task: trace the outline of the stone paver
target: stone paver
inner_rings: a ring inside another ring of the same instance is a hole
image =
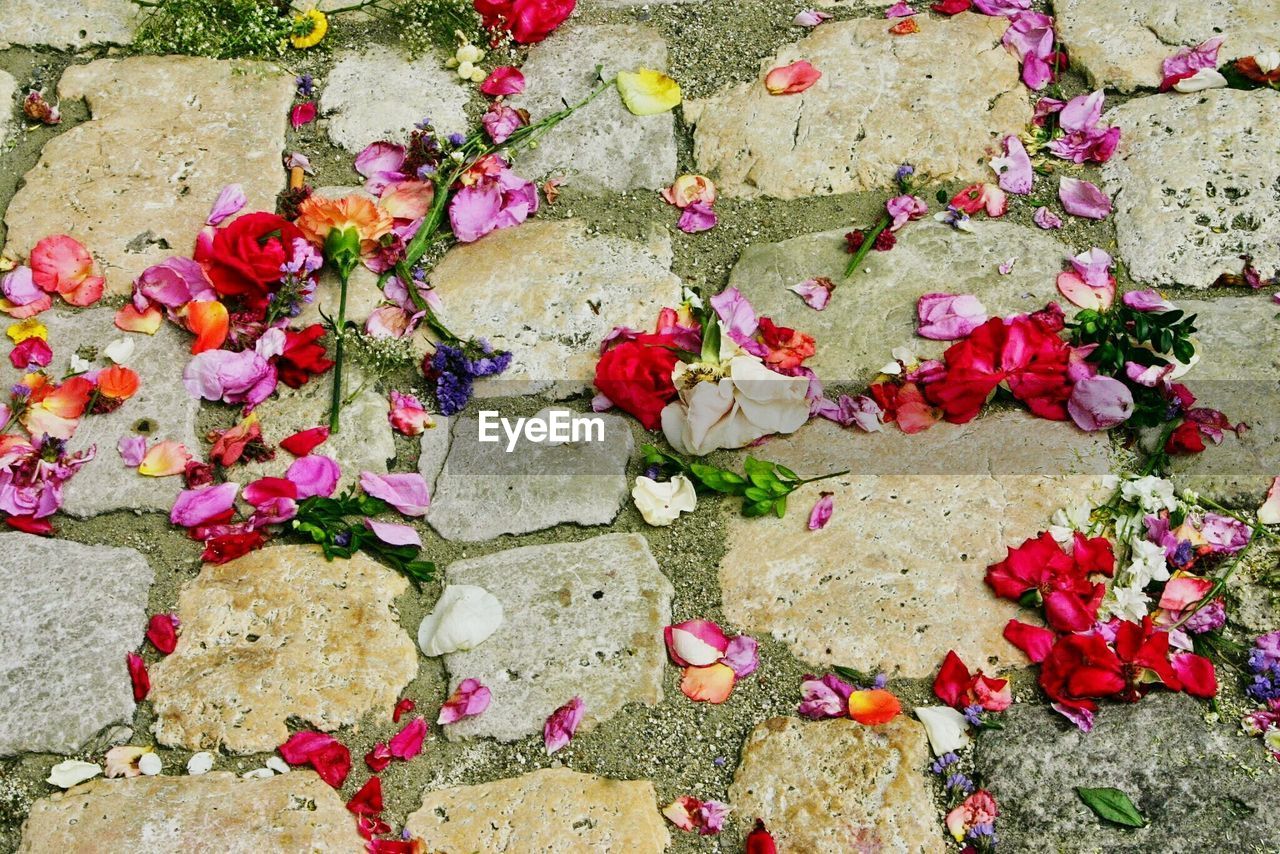
[[[456,852],[484,851],[499,854],[535,851],[557,854],[588,851],[612,854],[659,854],[670,844],[670,835],[657,808],[653,785],[647,781],[620,781],[555,767],[496,782],[443,789],[426,793],[421,808],[408,817],[406,828],[439,851]]]
[[[727,196],[793,198],[891,186],[897,165],[909,160],[919,171],[936,179],[978,180],[992,177],[985,157],[1003,134],[1020,132],[1032,117],[1015,59],[998,43],[1008,23],[1002,19],[965,13],[945,21],[918,16],[920,33],[905,37],[890,36],[883,18],[825,23],[800,42],[785,47],[761,65],[761,78],[732,87],[699,104],[685,104],[685,116],[696,123],[695,156],[700,170],[710,175]],[[761,80],[770,69],[801,59],[811,62],[824,75],[811,89],[796,95],[770,96]]]
[[[320,112],[328,117],[328,134],[333,143],[356,154],[373,141],[388,139],[403,143],[417,123],[429,118],[440,135],[469,130],[465,110],[470,95],[455,72],[445,68],[433,53],[412,61],[394,48],[375,46],[356,52],[347,52],[340,55],[324,82],[319,104]]]
[[[762,818],[782,852],[857,851],[931,852],[941,850],[938,815],[924,768],[928,761],[927,741],[922,725],[901,715],[888,724],[871,728],[846,719],[809,722],[790,717],[771,718],[756,726],[747,739],[729,796],[737,816],[748,824],[753,817]]]
[[[285,176],[280,160],[294,87],[292,76],[266,65],[188,57],[137,57],[101,60],[67,69],[58,85],[59,98],[86,98],[93,119],[50,140],[7,209],[8,253],[23,257],[44,236],[66,232],[79,240],[94,254],[111,295],[129,293],[134,279],[146,268],[171,256],[189,254],[217,196],[225,185],[240,182],[248,200],[246,210],[273,210]]]
[[[666,662],[661,629],[670,622],[672,586],[662,573],[640,534],[610,534],[582,542],[529,546],[451,564],[446,571],[447,583],[479,586],[492,592],[503,605],[504,623],[492,637],[474,649],[444,656],[452,690],[465,678],[477,678],[492,691],[492,704],[484,714],[446,727],[448,737],[488,737],[510,742],[541,730],[548,715],[577,694],[586,704],[582,731],[608,718],[631,701],[653,706],[662,700],[662,677]]]
[[[1162,80],[1162,61],[1184,46],[1192,46],[1218,35],[1226,37],[1219,52],[1220,61],[1251,55],[1261,50],[1280,48],[1280,8],[1271,0],[1166,0],[1152,3],[1147,0],[1059,0],[1054,4],[1059,34],[1071,56],[1073,66],[1084,68],[1092,85],[1130,92],[1139,87],[1158,87]]]
[[[672,113],[641,117],[632,115],[613,92],[606,92],[541,138],[536,149],[522,153],[515,164],[519,172],[530,177],[566,176],[569,186],[596,191],[622,191],[637,188],[660,188],[671,184],[676,172],[676,146]],[[667,47],[660,35],[650,29],[633,25],[601,25],[564,28],[533,48],[521,69],[526,78],[526,93],[511,99],[511,105],[529,110],[533,121],[583,99],[600,84],[595,70],[599,64],[604,79],[610,79],[620,71],[643,67],[666,71]]]
[[[16,100],[19,89],[16,79],[5,71],[0,70],[0,151],[4,151],[9,138],[10,133],[15,132],[19,126],[17,116]]]
[[[1264,294],[1211,300],[1175,300],[1177,305],[1190,314],[1196,314],[1201,361],[1182,379],[1197,397],[1197,404],[1222,410],[1234,424],[1243,420],[1251,428],[1240,437],[1228,433],[1220,445],[1208,447],[1202,454],[1173,458],[1174,480],[1217,499],[1246,508],[1256,507],[1276,474],[1280,474],[1280,364],[1280,325],[1274,305]]]
[[[506,452],[507,440],[500,427],[490,433],[499,437],[498,444],[479,443],[479,417],[459,417],[452,426],[452,438],[445,464],[435,481],[435,490],[427,521],[440,535],[449,540],[479,541],[505,534],[522,534],[562,524],[603,525],[613,521],[630,489],[624,470],[634,447],[630,424],[621,416],[607,413],[595,416],[603,426],[603,439],[560,444],[534,443],[522,437],[511,453]],[[537,414],[548,418],[549,409]]]
[[[34,803],[19,851],[25,854],[53,851],[131,851],[135,852],[216,851],[232,854],[254,854],[258,852],[363,851],[363,843],[338,793],[309,770],[299,770],[269,778],[244,780],[224,771],[197,776],[144,776],[122,780],[96,780]]]
[[[85,545],[19,533],[0,533],[0,584],[7,616],[0,626],[0,680],[5,686],[6,701],[0,709],[0,756],[26,751],[73,752],[105,727],[130,721],[135,707],[124,656],[139,647],[146,624],[145,608],[154,573],[144,557],[132,549]]]
[[[928,220],[901,229],[896,247],[889,253],[872,252],[854,276],[845,280],[845,229],[799,236],[778,243],[753,245],[743,251],[728,280],[748,298],[760,315],[815,336],[818,353],[807,362],[827,383],[866,381],[890,360],[892,349],[905,345],[921,358],[937,358],[950,343],[918,338],[916,303],[921,295],[933,292],[977,295],[991,316],[1039,310],[1052,299],[1072,311],[1053,283],[1069,251],[1062,243],[1041,230],[1004,222],[974,221],[974,233],[966,234]],[[788,288],[814,277],[827,277],[837,285],[825,310],[815,311]],[[1009,275],[1000,275],[997,267],[1014,257],[1017,261]]]
[[[273,750],[288,738],[287,720],[294,718],[326,731],[353,724],[370,710],[388,720],[400,691],[417,673],[417,648],[398,622],[391,601],[407,589],[406,579],[360,553],[348,560],[326,561],[317,546],[281,546],[264,549],[223,565],[206,564],[198,577],[183,588],[177,606],[183,629],[175,652],[151,667],[155,735],[161,744],[244,753]]]
[[[728,510],[728,546],[719,571],[726,617],[744,630],[773,634],[807,663],[840,665],[910,677],[932,677],[948,649],[989,670],[1024,660],[1000,635],[1009,617],[1027,618],[1027,611],[1013,602],[997,599],[982,581],[987,565],[1003,557],[1006,549],[1046,528],[1052,511],[1097,492],[1098,477],[1107,471],[1107,437],[1016,413],[992,414],[963,426],[941,425],[911,437],[890,426],[872,435],[844,429],[829,422],[813,422],[788,438],[771,441],[755,454],[782,463],[806,477],[848,468],[852,474],[805,487],[792,497],[786,518],[748,519]],[[821,491],[834,492],[835,511],[826,529],[808,531],[807,513]]]
[[[107,308],[68,310],[59,308],[42,313],[38,319],[48,327],[48,341],[55,354],[47,372],[59,378],[69,372],[71,357],[79,351],[86,357],[94,349],[98,357],[90,359],[97,369],[111,364],[101,353],[105,345],[125,337],[136,347],[126,363],[140,376],[140,391],[113,412],[83,417],[67,447],[74,452],[96,447],[96,456],[79,471],[64,489],[63,512],[84,518],[113,510],[167,513],[183,483],[181,476],[157,478],[144,476],[125,467],[116,446],[122,435],[145,435],[150,442],[169,439],[180,441],[198,457],[204,451],[196,432],[199,403],[190,396],[181,382],[182,372],[190,357],[191,335],[166,322],[153,336],[123,332],[114,326],[114,311]],[[6,389],[21,377],[6,358],[0,365],[0,381]]]
[[[998,798],[1001,812],[998,828],[1002,846],[1019,851],[1079,850],[1080,840],[1088,840],[1087,850],[1134,852],[1161,851],[1269,851],[1280,831],[1280,817],[1272,807],[1280,778],[1280,767],[1268,759],[1258,740],[1241,737],[1233,720],[1213,726],[1205,724],[1206,704],[1189,697],[1157,691],[1134,705],[1106,704],[1099,714],[1093,732],[1084,735],[1043,704],[1016,704],[1004,714],[1005,729],[982,736],[976,751],[977,768]],[[1120,828],[1098,820],[1076,795],[1075,786],[1118,788],[1126,792],[1150,823],[1141,829]]]
[[[341,475],[337,491],[341,491],[358,482],[361,471],[386,474],[388,460],[395,457],[395,438],[388,419],[389,405],[388,397],[378,392],[371,383],[364,384],[361,370],[349,360],[344,368],[343,389],[348,401],[342,408],[339,421],[340,429],[311,452],[332,458],[339,464]],[[242,484],[263,476],[283,476],[296,458],[278,446],[280,441],[298,431],[328,424],[332,392],[333,374],[331,370],[320,376],[314,377],[298,390],[279,384],[276,395],[256,408],[266,443],[276,448],[275,457],[270,461],[244,463],[231,472]]]
[[[0,7],[0,46],[11,45],[77,50],[90,45],[126,45],[132,41],[135,25],[143,10],[130,0],[79,0],[51,3],[40,0],[6,0]]]
[[[1280,100],[1267,90],[1248,92],[1221,89],[1189,94],[1134,99],[1108,112],[1103,121],[1123,128],[1119,149],[1103,168],[1106,191],[1113,196],[1119,254],[1135,280],[1156,285],[1180,284],[1198,288],[1209,287],[1222,272],[1241,272],[1241,254],[1250,254],[1266,275],[1280,266],[1280,223],[1276,220],[1278,156],[1269,128],[1280,125]]]
[[[496,347],[514,352],[513,366],[500,377],[476,384],[479,395],[513,395],[543,391],[560,398],[591,388],[600,341],[616,324],[651,330],[662,306],[679,304],[681,280],[670,272],[672,253],[670,237],[657,231],[647,244],[588,233],[581,221],[530,221],[518,227],[496,231],[477,242],[450,250],[429,276],[442,301],[441,319],[456,335],[485,337]]]

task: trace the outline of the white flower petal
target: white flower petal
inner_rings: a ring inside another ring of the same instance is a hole
[[[948,706],[915,707],[915,715],[924,727],[934,754],[940,756],[945,753],[959,750],[968,747],[971,741],[967,731],[968,725],[964,715],[955,709]]]
[[[418,642],[423,654],[429,657],[474,648],[490,637],[503,622],[503,609],[499,600],[482,587],[468,585],[448,585],[431,613],[421,622],[418,633]]]
[[[76,760],[65,760],[52,767],[46,782],[63,789],[68,789],[80,783],[90,779],[102,773],[103,769],[97,764]]]
[[[212,753],[205,751],[194,753],[187,762],[187,772],[191,775],[199,775],[207,773],[211,770],[214,764],[214,757]]]
[[[157,776],[162,770],[163,766],[159,755],[152,751],[148,751],[141,756],[138,761],[138,767],[142,774],[148,776]]]
[[[632,492],[632,497],[645,522],[653,526],[668,526],[683,512],[691,512],[696,509],[697,499],[693,483],[681,473],[665,483],[656,481],[644,476],[637,477]]]

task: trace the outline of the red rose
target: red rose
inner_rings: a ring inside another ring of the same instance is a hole
[[[514,41],[521,44],[531,44],[541,41],[569,17],[575,7],[575,0],[473,0],[474,9],[482,16],[484,26],[489,29],[509,31]]]
[[[1171,455],[1187,455],[1199,453],[1205,450],[1205,444],[1199,428],[1196,423],[1189,421],[1184,421],[1169,436],[1165,445],[1165,452]]]
[[[325,358],[325,346],[316,342],[324,335],[325,329],[321,324],[314,324],[300,331],[286,330],[286,344],[283,352],[274,360],[280,381],[293,388],[299,388],[307,382],[311,376],[323,373],[333,367],[334,361]]]
[[[264,311],[271,286],[281,280],[281,266],[289,259],[293,240],[303,238],[302,232],[290,222],[272,213],[256,212],[246,214],[215,230],[211,239],[197,241],[195,257],[204,267],[217,293],[222,296],[240,297],[251,310],[259,314]]]
[[[656,335],[642,335],[633,340],[624,342],[607,351],[597,363],[595,386],[617,406],[637,418],[648,430],[658,429],[661,410],[677,396],[671,375],[678,358],[666,345],[670,336]]]
[[[1101,636],[1072,634],[1060,637],[1042,663],[1039,684],[1052,700],[1074,708],[1096,709],[1094,699],[1118,694],[1126,688],[1122,662]]]

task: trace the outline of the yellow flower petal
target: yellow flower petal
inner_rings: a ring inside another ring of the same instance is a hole
[[[31,338],[37,338],[47,341],[48,330],[37,318],[28,318],[18,323],[10,325],[6,331],[7,336],[16,344]]]
[[[154,477],[164,477],[182,473],[191,457],[185,446],[176,441],[168,440],[158,443],[149,449],[138,468],[138,474]]]
[[[681,103],[681,91],[678,83],[668,76],[652,69],[641,68],[633,72],[619,72],[616,79],[617,87],[624,104],[631,113],[640,116],[653,115],[670,110]]]

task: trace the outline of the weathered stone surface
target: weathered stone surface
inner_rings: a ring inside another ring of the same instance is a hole
[[[384,299],[384,294],[378,286],[379,276],[360,263],[354,268],[348,282],[348,295],[346,311],[347,320],[361,325]],[[323,322],[323,314],[337,319],[340,305],[341,290],[338,277],[330,266],[325,266],[320,273],[314,300],[305,306],[293,324],[297,327]],[[350,195],[373,197],[360,186],[317,187],[313,194],[330,199],[337,199]]]
[[[370,710],[388,719],[400,691],[417,674],[417,648],[397,621],[391,601],[408,588],[405,578],[362,555],[327,562],[317,546],[278,546],[257,551],[223,565],[206,564],[198,577],[183,588],[177,606],[183,629],[176,650],[151,668],[151,699],[156,713],[155,734],[162,744],[242,753],[272,750],[288,738],[287,720],[294,717],[326,732],[353,723]]]
[[[76,0],[72,2],[49,3],[42,0],[6,0],[0,7],[0,45],[40,46],[61,49],[79,49],[87,46],[106,44],[125,45],[132,41],[135,27],[141,8],[129,0]]]
[[[87,98],[92,119],[50,140],[7,209],[8,253],[24,257],[40,238],[64,232],[78,239],[94,254],[110,294],[128,293],[138,273],[170,256],[189,254],[213,203],[225,184],[240,183],[248,199],[246,210],[272,210],[284,176],[281,160],[288,110],[294,91],[293,77],[268,65],[187,57],[138,57],[100,60],[66,70],[57,88],[61,99]]]
[[[1105,704],[1091,733],[1084,735],[1043,704],[1016,704],[1005,713],[1005,729],[982,736],[975,752],[977,767],[999,800],[1001,816],[998,828],[1002,846],[1019,851],[1086,850],[1132,852],[1163,851],[1269,851],[1280,831],[1280,819],[1273,807],[1280,776],[1280,767],[1268,760],[1259,740],[1242,737],[1233,718],[1215,726],[1205,724],[1206,704],[1189,697],[1157,691],[1135,704]],[[1142,829],[1121,828],[1099,820],[1077,796],[1074,787],[1115,787],[1125,791],[1150,822]]]
[[[960,426],[940,424],[922,434],[906,435],[891,427],[870,435],[817,421],[757,452],[808,477],[847,468],[853,473],[803,488],[793,496],[786,518],[747,519],[728,509],[728,548],[719,572],[726,617],[745,631],[766,632],[788,644],[801,659],[816,664],[837,664],[911,677],[931,677],[950,648],[966,661],[989,670],[1022,659],[1000,634],[1010,617],[1028,618],[1028,610],[994,596],[982,581],[987,565],[1003,557],[1006,549],[1046,528],[1052,511],[1095,494],[1099,476],[1107,471],[1107,437],[1017,413],[1000,413]],[[835,511],[827,528],[816,532],[807,529],[807,512],[822,490],[834,493]]]
[[[1107,192],[1114,197],[1118,252],[1135,280],[1156,285],[1180,284],[1205,289],[1223,272],[1241,272],[1241,254],[1253,255],[1257,266],[1268,273],[1280,265],[1280,224],[1274,215],[1279,196],[1276,183],[1280,165],[1272,136],[1266,129],[1280,125],[1280,101],[1269,91],[1246,92],[1219,88],[1183,97],[1137,98],[1108,112],[1103,121],[1123,127],[1119,149],[1102,169]]]
[[[105,727],[130,721],[135,707],[125,662],[125,654],[138,648],[146,623],[146,603],[154,573],[144,557],[132,549],[88,545],[18,533],[0,534],[0,587],[7,617],[0,624],[0,680],[5,686],[6,701],[0,709],[0,756],[26,751],[72,752]]]
[[[729,796],[736,815],[762,818],[782,852],[865,851],[929,852],[943,850],[940,821],[924,769],[929,755],[923,726],[902,715],[888,724],[871,728],[846,719],[810,722],[788,717],[772,718],[756,726],[747,739]]]
[[[15,100],[18,93],[18,85],[16,79],[5,71],[0,70],[0,151],[4,151],[9,138],[9,134],[17,128]]]
[[[565,176],[573,187],[598,191],[622,191],[637,188],[660,188],[670,184],[676,173],[676,150],[673,113],[641,117],[632,115],[613,92],[606,92],[541,138],[536,149],[521,153],[515,167],[528,177]],[[526,93],[510,100],[513,106],[528,109],[534,120],[582,100],[599,85],[596,68],[602,66],[601,75],[608,80],[621,71],[642,67],[665,71],[667,67],[667,46],[659,34],[647,28],[628,24],[566,27],[533,48],[521,69],[527,80]]]
[[[39,315],[49,331],[48,340],[55,355],[48,371],[59,378],[70,370],[70,358],[80,350],[88,358],[91,348],[100,355],[90,359],[97,369],[111,364],[101,353],[103,347],[124,337],[136,345],[128,364],[140,377],[140,391],[112,413],[84,416],[67,448],[76,452],[96,446],[96,455],[65,486],[63,511],[82,518],[114,510],[168,512],[182,484],[181,477],[149,478],[125,467],[116,447],[123,435],[145,435],[149,441],[172,439],[184,443],[195,455],[201,453],[196,431],[199,402],[191,397],[181,382],[182,372],[190,357],[191,335],[166,322],[154,336],[122,332],[113,325],[114,310],[105,308],[74,310],[58,308]],[[0,381],[6,389],[21,376],[6,358],[0,365]]]
[[[431,493],[435,494],[435,482],[444,466],[451,443],[451,438],[453,419],[448,416],[433,414],[434,426],[426,430],[421,434],[419,448],[418,468],[425,480]]]
[[[521,776],[473,786],[459,786],[426,793],[422,807],[407,818],[406,829],[442,852],[485,851],[495,854],[538,851],[553,854],[588,851],[615,854],[657,854],[666,848],[671,839],[657,808],[653,785],[647,781],[620,781],[560,768],[541,769]]]
[[[897,166],[906,159],[934,179],[991,179],[986,155],[1004,134],[1019,132],[1032,116],[1015,59],[998,43],[1008,23],[1003,19],[965,13],[944,21],[917,16],[921,32],[907,37],[892,37],[883,18],[828,22],[800,42],[785,47],[761,65],[761,78],[728,89],[699,104],[685,104],[685,117],[696,123],[695,156],[700,170],[709,174],[725,194],[745,197],[768,196],[788,198],[839,193],[890,186]],[[799,59],[809,60],[824,75],[811,89],[797,95],[771,96],[761,82],[768,71]]]
[[[507,453],[507,438],[496,424],[490,434],[499,436],[497,443],[480,443],[478,417],[458,417],[452,425],[452,438],[445,464],[435,481],[435,493],[426,519],[439,534],[448,540],[481,541],[505,534],[522,534],[562,524],[607,525],[617,514],[630,488],[624,472],[634,444],[628,420],[615,414],[594,415],[603,426],[603,439],[556,444],[531,442],[522,436],[513,450]],[[538,413],[538,417],[549,417],[550,409]]]
[[[493,692],[492,706],[481,716],[464,719],[446,728],[447,737],[493,737],[506,743],[540,731],[549,715],[577,694],[584,700],[585,712],[581,732],[610,717],[629,702],[655,705],[662,700],[662,677],[666,659],[661,629],[669,623],[673,587],[660,570],[643,535],[611,534],[580,542],[524,547],[452,563],[446,571],[447,583],[481,586],[502,602],[505,620],[497,632],[477,648],[444,656],[452,691],[464,678],[477,678]]]
[[[672,253],[669,236],[656,233],[647,245],[623,239],[589,234],[580,221],[530,221],[520,226],[495,232],[475,243],[452,248],[432,272],[431,281],[444,304],[439,316],[456,335],[485,337],[496,347],[514,352],[513,366],[500,377],[477,384],[477,394],[513,395],[545,391],[560,398],[590,388],[601,340],[616,324],[650,330],[661,308],[679,302],[681,280],[670,272]]]
[[[756,244],[745,249],[730,275],[729,284],[738,288],[762,315],[815,336],[818,352],[808,363],[826,382],[855,382],[867,379],[891,360],[891,350],[904,345],[923,358],[937,358],[950,343],[917,337],[917,298],[929,292],[976,294],[992,316],[1039,310],[1051,299],[1064,304],[1053,283],[1069,251],[1064,245],[1041,230],[1004,222],[974,221],[972,234],[960,233],[941,223],[926,220],[902,229],[892,253],[870,253],[859,271],[849,280],[843,276],[849,257],[845,250],[844,229],[800,236],[774,244]],[[814,277],[826,277],[837,284],[827,308],[818,313],[788,288]],[[998,267],[1013,257],[1017,261],[1009,275],[1000,275]]]
[[[390,47],[373,47],[357,52],[346,52],[340,56],[325,80],[319,104],[321,113],[328,116],[329,138],[338,145],[356,154],[370,143],[383,139],[404,142],[417,123],[429,118],[440,135],[468,131],[465,110],[469,95],[455,72],[445,68],[432,53],[412,61]]]
[[[342,470],[338,491],[357,482],[361,471],[386,474],[388,460],[395,457],[395,439],[388,419],[389,401],[370,384],[361,389],[364,379],[357,365],[348,360],[343,372],[343,394],[350,400],[342,408],[339,419],[340,429],[311,453],[332,457]],[[332,398],[333,374],[332,370],[313,378],[297,390],[281,384],[275,395],[257,408],[266,442],[277,448],[275,458],[266,462],[245,464],[235,472],[245,483],[262,476],[282,476],[296,458],[278,447],[280,441],[298,431],[328,424]]]
[[[339,795],[310,770],[299,770],[265,779],[243,780],[228,772],[214,772],[199,776],[161,776],[114,780],[98,779],[34,803],[19,851],[25,854],[53,851],[117,851],[152,852],[204,850],[243,854],[260,852],[361,851],[364,845]]]
[[[1130,92],[1139,87],[1158,87],[1162,80],[1162,61],[1184,46],[1193,46],[1220,34],[1225,38],[1219,53],[1220,62],[1265,50],[1280,48],[1280,8],[1271,0],[1169,0],[1155,4],[1146,0],[1058,0],[1054,7],[1057,17],[1057,33],[1069,50],[1073,65],[1084,69],[1093,85]]]
[[[1202,454],[1172,458],[1175,481],[1221,501],[1248,508],[1257,506],[1274,476],[1280,473],[1280,342],[1280,324],[1273,304],[1263,295],[1207,300],[1176,300],[1176,305],[1197,318],[1200,361],[1182,379],[1197,397],[1197,404],[1221,410],[1234,423],[1243,421],[1251,428],[1240,437],[1228,433],[1220,445],[1209,445]]]

